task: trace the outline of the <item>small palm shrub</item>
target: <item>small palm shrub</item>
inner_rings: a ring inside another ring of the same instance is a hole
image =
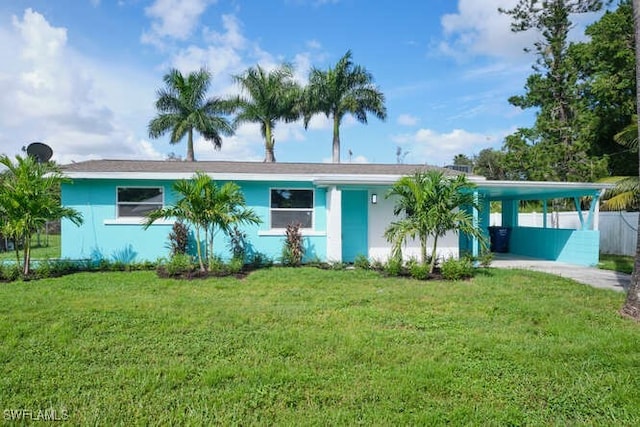
[[[469,257],[464,257],[457,259],[451,257],[442,262],[441,271],[442,277],[446,280],[463,280],[474,276],[474,270],[472,261]]]

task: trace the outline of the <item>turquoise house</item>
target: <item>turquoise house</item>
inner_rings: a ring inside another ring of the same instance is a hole
[[[233,181],[241,187],[248,205],[262,218],[262,224],[244,228],[252,250],[276,259],[280,256],[284,238],[284,227],[291,222],[301,222],[307,259],[330,261],[352,262],[359,255],[383,261],[390,255],[390,246],[383,236],[385,228],[393,219],[393,201],[384,197],[388,189],[399,177],[421,170],[438,169],[450,175],[460,173],[452,170],[422,165],[226,162],[221,161],[199,162],[112,160],[93,160],[66,165],[62,168],[72,182],[62,186],[62,205],[77,209],[84,216],[84,223],[78,227],[67,221],[62,222],[62,257],[72,259],[107,259],[125,262],[151,260],[169,255],[168,236],[174,221],[158,221],[145,230],[141,224],[146,213],[161,206],[171,205],[177,199],[170,188],[175,180],[191,178],[197,170],[205,172],[218,182]],[[477,225],[484,233],[488,233],[491,202],[501,202],[503,225],[511,229],[510,254],[592,266],[598,262],[599,234],[597,227],[597,202],[605,185],[581,183],[490,181],[482,177],[469,175],[469,180],[477,185],[474,192],[483,209],[473,212]],[[584,213],[578,209],[582,226],[574,231],[547,227],[519,227],[518,222],[518,208],[520,200],[542,200],[546,210],[546,200],[557,198],[573,198],[578,208],[583,197],[592,198],[591,209]],[[459,256],[461,250],[477,254],[480,246],[476,240],[451,233],[439,241],[438,256]],[[223,235],[217,235],[214,244],[217,253],[223,257],[229,257],[228,243]],[[403,252],[406,257],[418,257],[419,248],[418,242],[408,242]]]

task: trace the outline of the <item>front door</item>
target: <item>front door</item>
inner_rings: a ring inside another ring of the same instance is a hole
[[[365,190],[342,190],[342,262],[353,262],[358,254],[368,257],[368,192]]]

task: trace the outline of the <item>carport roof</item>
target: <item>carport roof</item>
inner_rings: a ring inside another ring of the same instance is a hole
[[[558,182],[522,181],[487,181],[476,181],[479,193],[483,194],[491,200],[547,200],[557,198],[565,198],[591,196],[599,195],[603,189],[613,188],[614,184],[594,183]]]

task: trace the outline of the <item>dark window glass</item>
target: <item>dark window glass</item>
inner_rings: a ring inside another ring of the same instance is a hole
[[[284,228],[290,224],[300,224],[302,228],[313,228],[313,190],[287,189],[271,189],[271,228],[279,229]]]
[[[162,187],[119,187],[117,190],[117,203],[118,217],[142,217],[152,211],[163,207],[163,191]]]
[[[272,211],[271,216],[271,228],[286,228],[290,224],[300,224],[302,228],[312,228],[312,211],[283,210],[281,211]]]
[[[271,192],[271,208],[302,208],[313,209],[313,190],[301,190],[279,189],[273,189]]]

